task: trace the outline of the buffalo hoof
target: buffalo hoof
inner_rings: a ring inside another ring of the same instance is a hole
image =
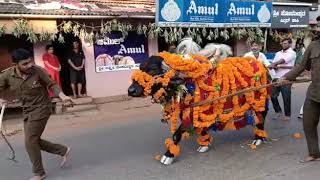
[[[210,147],[208,146],[200,146],[197,150],[197,152],[202,153],[208,152],[210,149]]]
[[[254,141],[253,139],[252,145],[254,145],[258,146],[265,142],[265,140],[263,139],[255,139]]]
[[[173,163],[175,159],[174,157],[168,157],[164,155],[163,155],[160,160],[161,163],[165,165],[169,165],[173,164]]]

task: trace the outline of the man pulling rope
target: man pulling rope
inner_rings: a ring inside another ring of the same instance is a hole
[[[51,100],[46,89],[49,89],[64,102],[64,106],[71,106],[73,103],[70,97],[67,97],[58,86],[41,67],[34,65],[33,61],[32,61],[30,52],[24,49],[18,49],[12,52],[12,59],[15,65],[0,74],[0,91],[9,88],[16,91],[19,96],[22,103],[24,122],[25,146],[30,159],[32,163],[34,176],[29,180],[41,180],[45,178],[46,174],[42,162],[41,150],[61,156],[62,160],[60,167],[64,166],[70,152],[70,148],[59,144],[55,144],[45,140],[41,139],[41,137],[51,113]],[[0,99],[0,106],[6,103],[4,100]],[[11,149],[13,153],[12,159],[14,159],[14,151]],[[10,143],[8,143],[8,144],[10,148]]]

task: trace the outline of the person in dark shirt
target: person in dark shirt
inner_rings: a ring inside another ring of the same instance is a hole
[[[32,163],[34,176],[29,180],[41,180],[45,178],[46,174],[42,163],[41,150],[61,156],[62,158],[61,166],[65,165],[70,149],[70,148],[63,145],[52,143],[41,138],[42,133],[43,133],[48,120],[51,114],[52,104],[47,89],[50,89],[56,96],[61,98],[66,105],[71,105],[72,103],[71,98],[67,97],[61,90],[59,86],[49,76],[45,69],[35,65],[34,64],[31,58],[31,54],[27,50],[21,49],[17,49],[12,54],[12,59],[15,64],[14,66],[6,70],[0,74],[0,91],[7,89],[14,90],[19,97],[22,103],[24,122],[25,146],[30,159]],[[0,99],[0,105],[5,104],[5,100]]]
[[[318,23],[316,33],[319,37],[309,45],[306,50],[300,63],[296,65],[293,69],[283,76],[283,78],[279,79],[279,83],[283,85],[288,84],[288,80],[295,80],[300,74],[306,70],[311,72],[311,79],[312,81],[308,89],[306,96],[305,102],[303,108],[303,127],[307,142],[309,152],[309,156],[299,162],[305,163],[303,162],[320,161],[320,154],[317,128],[319,123],[320,113],[320,50],[319,52],[320,46],[320,15],[317,19]]]
[[[74,43],[73,41],[73,49],[70,55],[69,54],[68,62],[70,66],[70,78],[71,86],[73,94],[73,98],[82,97],[87,96],[84,94],[82,94],[83,85],[85,84],[85,80],[84,61],[85,57],[83,53],[80,49],[80,45],[79,42],[75,41]],[[78,96],[77,94],[78,91]]]

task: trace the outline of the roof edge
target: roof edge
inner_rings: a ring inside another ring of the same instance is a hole
[[[111,18],[127,18],[144,19],[155,19],[155,16],[153,15],[117,15],[113,16],[107,15],[48,15],[30,14],[0,14],[0,18],[27,18],[46,19],[87,19],[92,19]]]

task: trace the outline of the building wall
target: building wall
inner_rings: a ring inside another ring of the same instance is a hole
[[[44,64],[42,59],[42,55],[46,52],[45,49],[47,43],[43,42],[38,42],[40,43],[35,43],[33,47],[34,49],[33,48],[34,52],[34,58],[35,64],[40,65],[38,66],[44,67]]]
[[[95,72],[94,50],[92,45],[87,44],[83,42],[83,50],[86,57],[85,71],[86,71],[87,94],[95,98],[111,96],[123,95],[127,94],[127,89],[130,84],[130,78],[132,71],[105,72],[99,73]],[[149,47],[149,55],[153,55],[158,53],[158,49],[157,40],[153,39],[148,41]]]
[[[94,50],[92,45],[86,43],[82,41],[82,47],[86,58],[85,65],[87,89],[87,94],[95,98],[112,96],[123,95],[127,94],[127,89],[130,84],[130,79],[132,71],[128,71],[108,72],[99,73],[95,72]],[[46,43],[37,43],[33,45],[34,49],[34,59],[36,64],[43,67],[42,55],[45,53],[45,49]],[[154,55],[158,53],[158,46],[157,39],[149,39],[148,44],[149,56]]]
[[[242,56],[247,52],[249,51],[249,48],[247,44],[245,39],[241,39],[243,40],[235,40],[234,51],[233,49],[234,55],[235,56]]]

